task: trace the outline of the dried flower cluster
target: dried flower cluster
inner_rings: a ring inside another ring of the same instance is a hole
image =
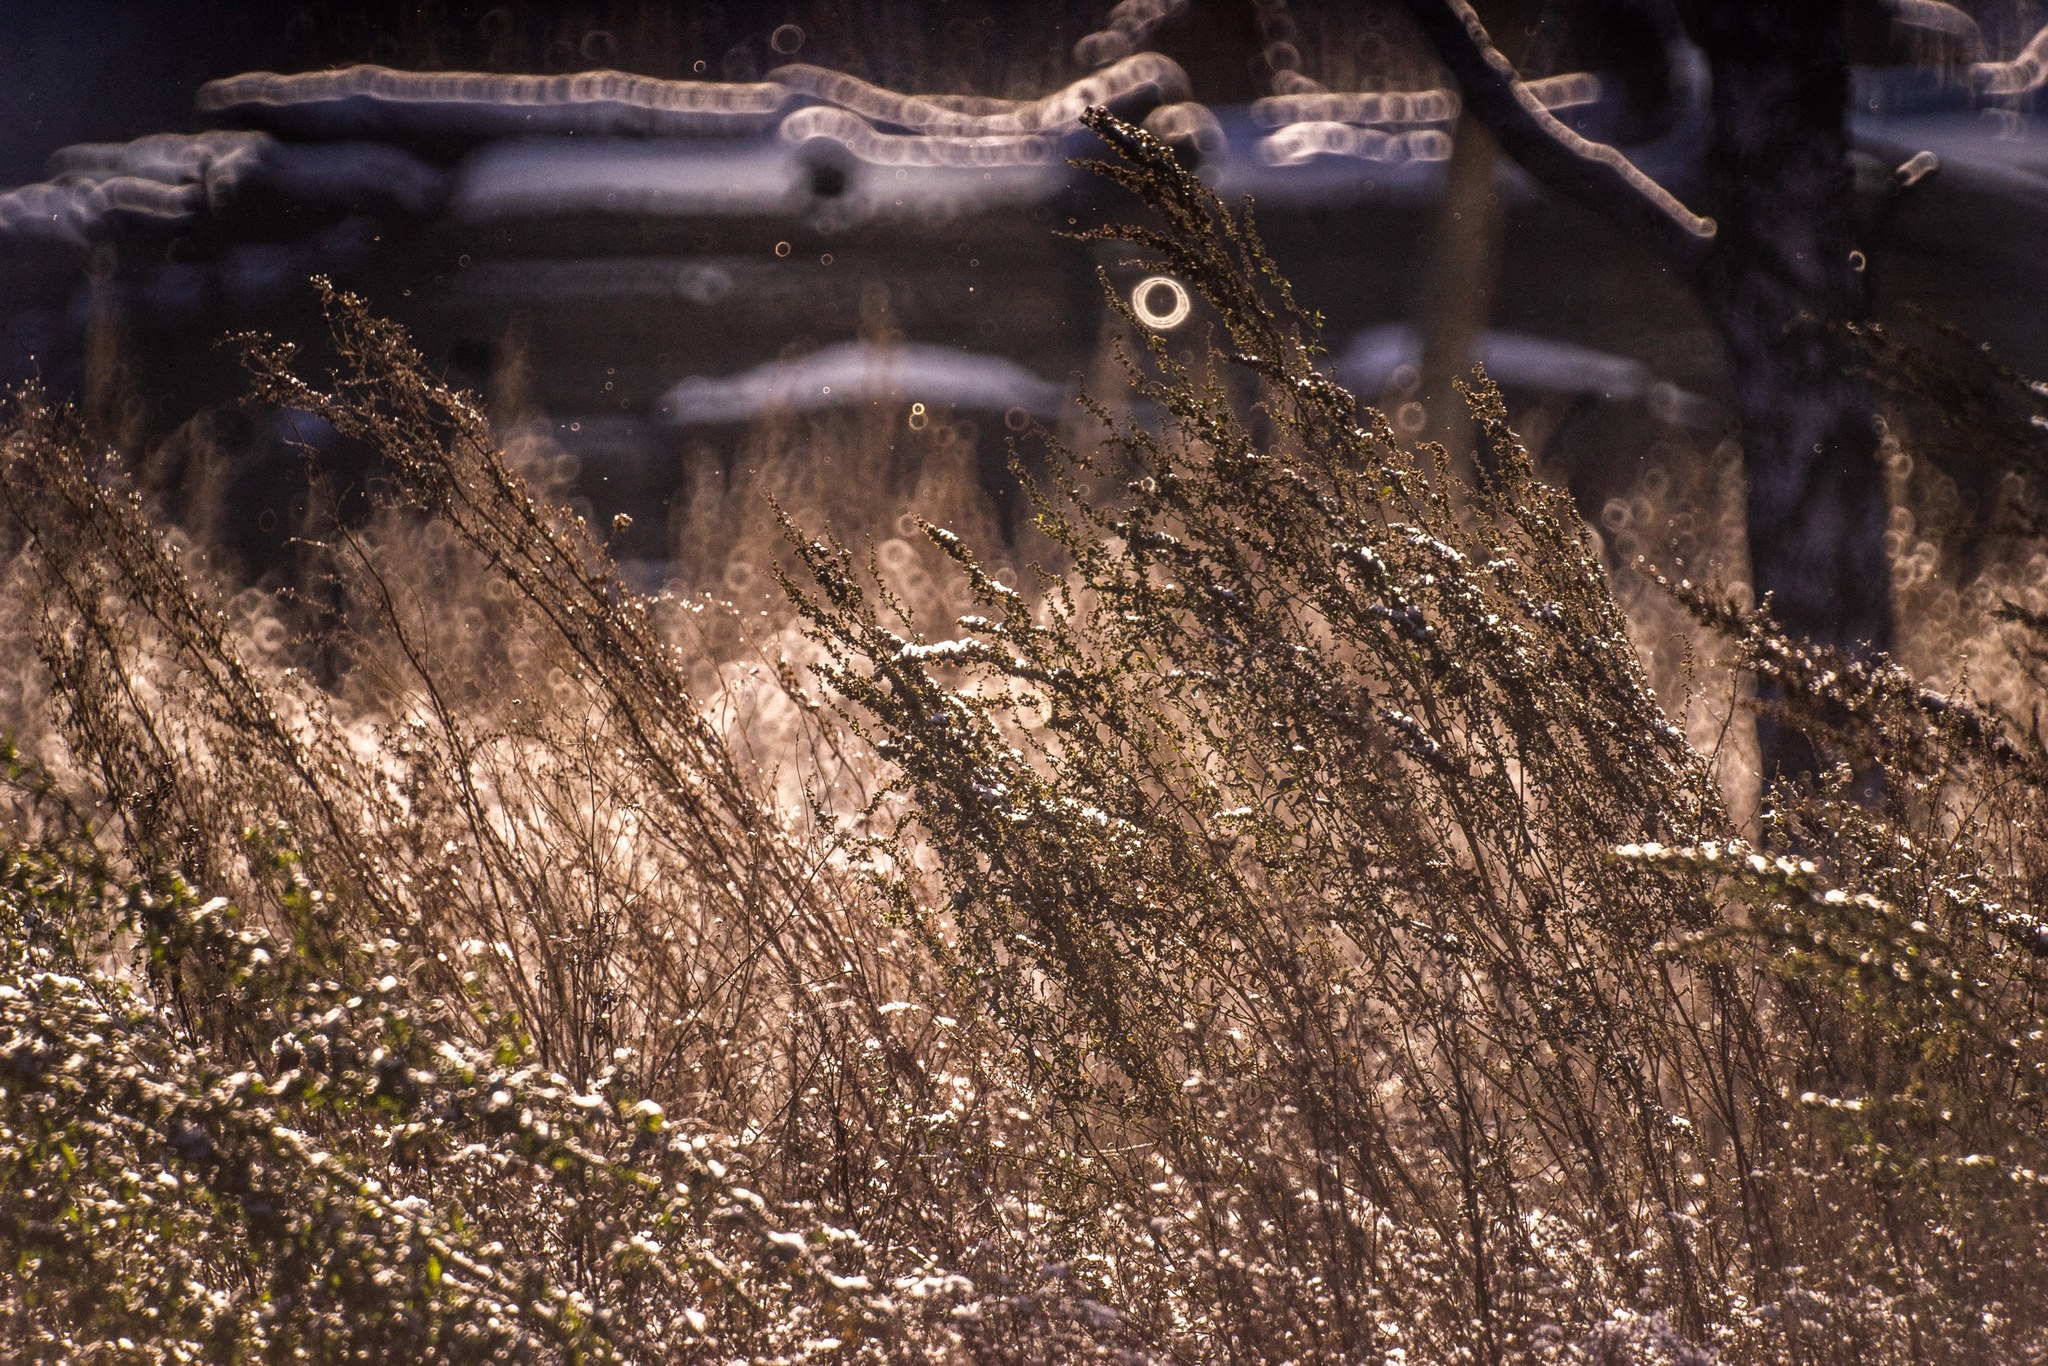
[[[2048,1350],[2048,1130],[2043,1111],[2048,853],[2035,829],[2048,774],[2039,736],[1990,705],[1802,646],[1693,585],[1674,586],[1824,757],[1820,778],[1779,788],[1745,841],[1712,773],[1652,696],[1591,541],[1565,497],[1540,483],[1484,383],[1471,396],[1488,455],[1470,486],[1336,387],[1258,238],[1145,134],[1091,114],[1151,225],[1113,231],[1200,293],[1223,343],[1194,369],[1161,345],[1125,359],[1150,423],[1098,411],[1099,449],[1052,448],[1033,497],[1059,566],[1008,587],[950,530],[924,528],[973,597],[971,612],[934,630],[850,549],[790,522],[790,592],[811,653],[763,661],[759,688],[692,691],[695,602],[629,592],[588,528],[532,491],[479,414],[358,299],[329,294],[340,372],[315,386],[280,348],[247,342],[258,402],[316,414],[378,456],[377,510],[322,520],[296,591],[223,599],[67,411],[17,395],[0,448],[0,494],[15,526],[7,627],[37,658],[0,808],[0,1344],[18,1360],[1765,1362],[2028,1361]]]

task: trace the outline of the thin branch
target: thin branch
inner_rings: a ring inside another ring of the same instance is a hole
[[[1586,139],[1559,121],[1519,77],[1510,62],[1495,48],[1468,0],[1408,0],[1407,8],[1461,88],[1467,105],[1511,156],[1541,183],[1611,218],[1638,229],[1663,257],[1683,265],[1697,261],[1716,236],[1715,221],[1695,214],[1611,146]]]

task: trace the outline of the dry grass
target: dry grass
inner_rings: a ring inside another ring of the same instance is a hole
[[[1202,292],[1224,329],[1220,352],[1190,372],[1162,346],[1128,356],[1129,382],[1167,418],[1074,450],[1045,432],[1035,575],[988,574],[976,548],[1004,545],[985,509],[873,468],[872,554],[816,533],[798,441],[766,430],[735,480],[694,507],[687,544],[738,604],[629,592],[590,529],[537,493],[468,398],[443,388],[362,300],[329,296],[342,372],[316,386],[266,343],[247,343],[258,402],[316,413],[377,453],[388,490],[369,520],[311,517],[298,593],[223,596],[197,547],[158,526],[72,415],[27,392],[9,410],[0,485],[13,524],[6,631],[34,654],[6,699],[24,724],[10,761],[0,915],[0,1140],[6,1349],[20,1359],[1633,1361],[2026,1361],[2043,1353],[2044,1179],[2040,802],[2048,758],[2012,708],[1925,690],[1900,668],[1819,657],[1695,587],[1673,594],[1839,767],[1769,798],[1745,844],[1706,752],[1660,709],[1592,540],[1563,496],[1539,483],[1484,385],[1472,397],[1492,459],[1468,488],[1320,375],[1314,337],[1250,232],[1144,135],[1099,119],[1154,223],[1118,234]],[[879,444],[848,431],[828,453],[851,469]],[[761,494],[798,513],[770,531]]]

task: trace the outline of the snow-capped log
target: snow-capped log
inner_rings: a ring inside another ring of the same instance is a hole
[[[774,361],[728,377],[691,376],[670,388],[657,405],[657,414],[675,426],[745,422],[775,412],[808,412],[872,402],[914,401],[932,406],[1001,411],[1019,407],[1038,419],[1056,417],[1067,390],[1002,357],[927,344],[883,345],[855,342],[834,345],[797,359]]]

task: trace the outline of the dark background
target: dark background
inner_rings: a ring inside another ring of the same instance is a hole
[[[192,95],[206,81],[251,70],[302,71],[367,61],[408,68],[549,72],[610,67],[661,77],[749,80],[780,60],[767,43],[777,24],[797,22],[807,35],[798,59],[847,70],[894,89],[1037,96],[1085,74],[1072,46],[1109,14],[1109,1],[860,0],[844,3],[278,3],[274,0],[100,0],[79,4],[0,0],[0,187],[41,180],[49,153],[70,144],[198,130]],[[603,405],[643,413],[680,376],[727,373],[854,334],[864,282],[885,281],[907,300],[970,257],[1009,293],[996,342],[984,318],[948,306],[904,319],[909,338],[1002,353],[1053,380],[1086,367],[1104,335],[1094,255],[1053,239],[1055,219],[1088,206],[1063,200],[1058,207],[942,228],[896,225],[813,241],[796,225],[542,220],[481,233],[439,221],[386,224],[378,253],[347,282],[411,326],[432,360],[479,388],[513,320],[444,289],[459,262],[659,259],[758,262],[779,235],[797,242],[788,271],[834,250],[838,269],[808,276],[789,308],[735,304],[715,318],[657,298],[601,310],[527,309],[537,402],[565,425]],[[1688,292],[1617,226],[1553,196],[1508,195],[1488,325],[1634,360],[1725,412],[1731,385],[1721,347]],[[1896,212],[1873,268],[1881,311],[1920,306],[2034,374],[2047,373],[2048,204],[1997,191],[1950,168]],[[1443,226],[1432,202],[1270,203],[1260,222],[1305,303],[1329,316],[1333,351],[1353,332],[1427,317],[1433,245]],[[1713,425],[1671,432],[1635,408],[1579,397],[1514,392],[1515,412],[1593,517],[1651,466],[1708,453],[1729,433]],[[153,333],[137,311],[122,326],[153,438],[232,389],[235,367],[209,346],[231,327],[310,328],[308,297],[291,310],[238,314]],[[1271,91],[1251,3],[1198,0],[1148,42],[1187,71],[1194,99],[1224,110]],[[1542,6],[1489,5],[1486,17],[1504,48],[1531,72],[1615,67],[1616,53],[1585,49],[1585,35],[1611,31],[1582,14],[1615,8],[1566,0]],[[663,506],[696,439],[641,429],[622,447],[587,451],[586,469],[607,469],[613,496],[630,484],[645,555],[659,557]],[[36,357],[41,377],[83,393],[89,288],[53,277],[36,334],[74,339]],[[1304,48],[1352,53],[1384,14],[1367,5],[1294,3]],[[1857,60],[1899,62],[1915,55],[1863,32]],[[120,269],[146,273],[155,258],[128,255]],[[1000,469],[1001,443],[991,438],[985,460]],[[29,303],[0,297],[0,315]]]

